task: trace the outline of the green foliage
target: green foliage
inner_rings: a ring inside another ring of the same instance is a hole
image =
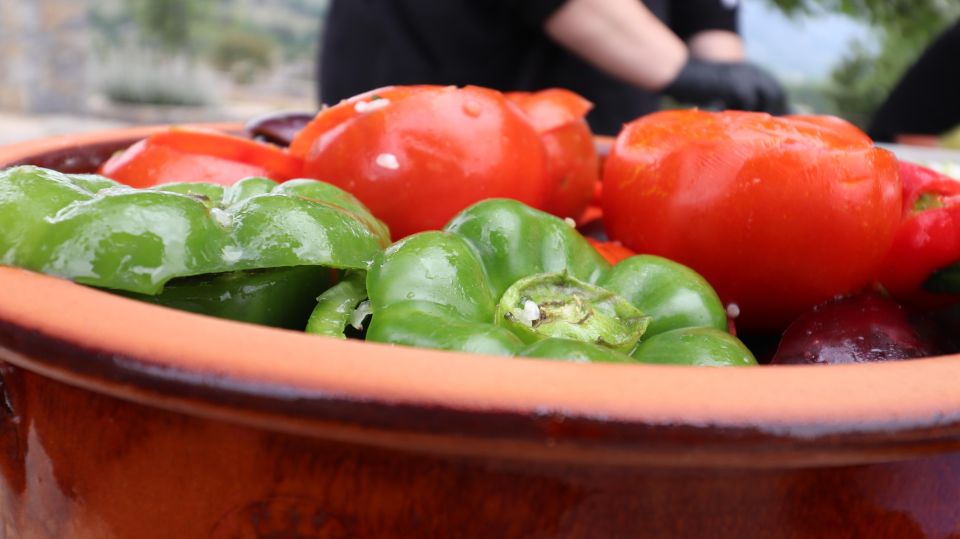
[[[328,7],[329,0],[222,0],[217,3],[213,14],[200,30],[204,38],[210,40],[209,47],[213,47],[218,35],[228,28],[241,29],[272,41],[273,54],[287,60],[312,60],[317,48],[318,32],[324,14]]]
[[[139,48],[135,46],[129,46],[109,53],[101,60],[94,78],[98,88],[111,102],[118,103],[148,105],[189,106],[195,107],[211,105],[217,103],[220,86],[217,76],[211,69],[182,56],[173,56]]]
[[[873,114],[896,84],[902,75],[922,52],[928,41],[934,37],[930,32],[907,34],[888,32],[883,34],[880,49],[872,50],[860,44],[855,44],[847,55],[831,72],[831,83],[825,93],[835,104],[837,110],[842,111],[847,118],[862,127],[867,127]]]
[[[867,125],[872,115],[896,84],[904,72],[921,53],[928,43],[951,21],[960,15],[960,3],[953,0],[767,0],[788,15],[800,16],[826,12],[842,13],[858,20],[867,21],[874,29],[878,46],[870,47],[856,42],[840,63],[833,69],[829,83],[824,92],[836,112],[862,127]]]
[[[210,56],[213,65],[222,71],[230,73],[237,82],[244,83],[249,83],[259,74],[269,69],[273,63],[274,50],[276,46],[275,42],[270,36],[237,28],[228,28],[216,34],[211,45]]]
[[[783,82],[791,103],[798,113],[811,114],[825,114],[840,115],[834,100],[828,96],[830,85],[827,81],[806,79],[799,81],[784,80]]]
[[[875,26],[892,30],[896,29],[922,32],[930,28],[939,27],[942,23],[944,17],[958,11],[955,1],[949,0],[767,0],[772,4],[778,7],[788,15],[806,15],[827,12],[844,14],[856,19],[866,21]]]
[[[140,29],[146,39],[169,51],[183,51],[190,50],[194,36],[194,29],[204,18],[208,13],[209,3],[202,0],[129,0],[128,5],[129,13]]]
[[[91,3],[88,19],[93,31],[95,47],[102,50],[117,48],[119,43],[134,43],[150,48],[158,48],[170,53],[194,56],[199,54],[218,55],[217,48],[223,46],[223,42],[241,41],[233,36],[221,36],[221,34],[241,31],[256,34],[255,39],[270,39],[271,56],[281,56],[288,60],[312,59],[316,51],[318,35],[323,15],[328,8],[329,0],[222,0],[215,2],[204,0],[98,0]],[[228,45],[227,48],[242,48],[248,45],[236,46]],[[254,59],[253,64],[260,65],[260,60]]]
[[[99,0],[89,3],[88,21],[91,29],[91,47],[96,57],[93,66],[97,89],[113,102],[203,106],[216,104],[227,87],[224,72],[230,75],[236,83],[244,84],[252,82],[279,63],[305,64],[312,61],[315,54],[322,15],[328,8],[328,0],[132,0]]]
[[[895,84],[898,77],[905,67],[903,64],[913,56],[912,51],[904,51],[899,54],[876,54],[860,44],[854,44],[852,51],[832,70],[830,83],[823,92],[833,103],[834,108],[844,117],[865,129],[873,113]],[[882,62],[880,56],[886,56]]]

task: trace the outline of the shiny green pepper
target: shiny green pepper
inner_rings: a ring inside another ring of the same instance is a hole
[[[230,187],[198,183],[169,184],[138,190],[95,175],[67,175],[29,165],[0,170],[0,263],[63,277],[85,284],[153,302],[221,317],[284,327],[303,328],[319,294],[328,288],[341,270],[362,272],[389,241],[388,229],[351,195],[331,185],[312,180],[295,180],[280,184],[264,178],[247,178]]]
[[[745,365],[757,363],[748,349],[727,331],[726,311],[715,292],[701,276],[684,266],[656,256],[642,255],[631,257],[611,267],[568,222],[511,200],[491,199],[462,211],[441,231],[424,232],[401,240],[378,255],[367,276],[367,290],[373,317],[367,332],[367,340],[414,346],[492,354],[563,358],[578,361],[629,361],[688,364]],[[695,330],[695,338],[679,338],[677,333]]]

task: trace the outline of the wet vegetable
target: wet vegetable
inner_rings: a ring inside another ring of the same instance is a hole
[[[245,177],[264,177],[279,181],[283,181],[301,176],[303,162],[280,147],[212,130],[204,130],[193,128],[172,128],[154,134],[117,153],[101,166],[99,173],[132,187],[147,187],[165,183],[184,182],[212,183],[230,185]]]
[[[585,119],[593,105],[581,96],[568,90],[554,88],[535,92],[512,92],[507,94],[508,98],[519,105],[539,133],[546,152],[546,181],[549,189],[542,209],[557,216],[578,219],[592,200],[595,185],[599,182],[599,160],[591,131]]]
[[[960,303],[960,182],[928,168],[908,162],[898,162],[903,191],[902,218],[890,249],[879,271],[878,279],[885,288],[898,299],[916,304],[943,306],[952,303]]]
[[[606,161],[603,183],[604,224],[611,239],[621,241],[627,248],[676,260],[698,271],[714,286],[725,303],[739,306],[738,327],[746,331],[782,331],[798,314],[836,295],[855,293],[872,281],[891,243],[899,219],[901,191],[894,154],[875,147],[870,139],[855,127],[839,119],[782,118],[760,113],[730,111],[715,113],[692,110],[672,110],[647,115],[627,125],[619,135]]]
[[[362,270],[389,241],[388,230],[353,197],[339,188],[313,180],[295,180],[280,184],[264,178],[247,178],[230,187],[199,183],[167,184],[148,189],[134,189],[97,175],[67,175],[41,168],[26,166],[0,170],[0,262],[69,279],[85,284],[188,310],[252,322],[302,328],[317,296],[333,282],[334,270]]]
[[[786,331],[771,364],[844,364],[907,359],[935,355],[937,350],[934,344],[921,336],[908,318],[908,312],[900,305],[893,301],[874,294],[862,294],[834,301],[818,306],[792,323]]]
[[[726,331],[726,314],[714,290],[695,271],[656,256],[632,256],[612,267],[568,222],[511,200],[491,199],[474,205],[457,215],[442,231],[422,232],[395,243],[378,256],[368,273],[367,286],[373,317],[366,336],[369,340],[414,346],[504,355],[556,356],[585,361],[648,361],[643,345],[675,330],[712,327],[712,331],[698,333],[697,342],[661,341],[661,346],[651,344],[651,361],[660,362],[736,365],[756,363],[749,351]],[[688,347],[699,351],[690,355]]]
[[[545,172],[545,151],[540,136],[520,110],[497,91],[481,87],[398,86],[378,89],[346,100],[322,111],[295,138],[290,147],[291,154],[304,160],[304,175],[337,185],[351,192],[389,226],[394,238],[399,239],[416,232],[439,229],[455,214],[473,203],[492,197],[510,197],[541,208],[549,189]]]

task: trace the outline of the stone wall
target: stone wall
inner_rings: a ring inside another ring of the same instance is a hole
[[[87,57],[89,53],[89,36],[87,20],[87,8],[89,0],[0,0],[0,109],[32,113],[65,112],[78,112],[83,110],[87,93]]]

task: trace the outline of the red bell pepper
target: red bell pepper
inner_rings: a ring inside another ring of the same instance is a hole
[[[892,245],[881,268],[878,280],[892,296],[904,301],[929,306],[942,305],[960,300],[960,208],[960,182],[923,166],[900,161],[899,170],[903,191],[903,216]]]
[[[116,154],[100,167],[99,173],[125,184],[140,188],[171,182],[201,182],[231,185],[244,177],[260,176],[283,182],[301,175],[303,164],[301,159],[276,146],[212,130],[192,128],[172,128],[154,134],[134,144],[122,152]]]

